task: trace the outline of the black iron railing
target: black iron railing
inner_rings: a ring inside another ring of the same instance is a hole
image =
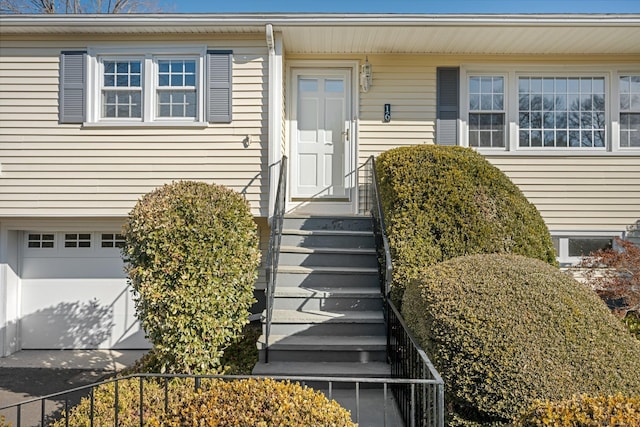
[[[267,267],[266,271],[267,277],[266,302],[265,337],[264,347],[265,355],[265,363],[269,363],[269,339],[273,313],[273,309],[279,258],[283,222],[285,210],[287,163],[287,157],[283,156],[280,163],[280,170],[274,207],[273,215],[271,223],[271,229],[267,259]]]
[[[444,382],[424,351],[407,328],[404,320],[391,300],[387,299],[388,356],[391,367],[391,374],[392,378],[433,380],[436,385],[431,387],[430,383],[408,384],[397,384],[392,387],[393,393],[407,426],[444,426]]]
[[[383,209],[381,203],[376,170],[375,158],[371,156],[361,169],[360,202],[360,214],[372,214],[379,265],[379,275],[385,310],[385,318],[387,326],[387,356],[390,364],[393,379],[417,379],[430,381],[423,383],[396,383],[391,387],[397,402],[406,426],[444,426],[444,382],[424,351],[409,331],[401,315],[389,297],[393,273],[393,268]]]
[[[393,271],[388,239],[386,235],[386,226],[382,207],[379,195],[378,181],[376,171],[375,158],[371,155],[361,169],[360,202],[360,214],[372,215],[374,232],[379,262],[379,272],[381,291],[385,300],[389,293],[389,287],[391,283]]]
[[[80,394],[87,400],[83,406],[82,417],[82,425],[96,426],[117,425],[126,418],[128,425],[147,425],[151,418],[179,408],[179,400],[175,394],[177,381],[195,389],[205,389],[209,386],[208,379],[236,380],[256,377],[248,376],[236,376],[148,374],[138,374],[119,377],[11,405],[0,407],[0,414],[15,427],[30,425],[48,426],[56,422],[60,425],[74,425],[74,409],[69,403],[69,394]],[[351,411],[351,419],[356,423],[362,423],[367,425],[397,427],[402,424],[397,406],[392,399],[392,389],[400,387],[407,388],[411,390],[434,389],[438,387],[438,380],[378,378],[312,377],[270,377],[276,380],[296,382],[310,386]],[[64,409],[52,416],[45,413],[45,402],[66,402]],[[24,413],[33,411],[33,407],[42,409],[40,419],[27,421]],[[417,391],[409,396],[408,406],[418,408],[420,395]],[[368,408],[365,412],[360,409],[364,407]],[[409,424],[412,426],[428,424]]]

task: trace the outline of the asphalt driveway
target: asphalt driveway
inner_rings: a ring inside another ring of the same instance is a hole
[[[56,350],[52,351],[22,351],[8,357],[0,359],[0,407],[5,406],[87,385],[109,377],[132,363],[144,353],[144,351],[67,351]],[[44,407],[45,423],[64,409],[65,403],[71,406],[78,402],[83,393],[68,394],[68,401],[63,397],[47,400]],[[21,426],[39,426],[42,415],[42,407],[40,402],[22,406],[20,413]],[[13,426],[17,425],[17,408],[0,411]]]

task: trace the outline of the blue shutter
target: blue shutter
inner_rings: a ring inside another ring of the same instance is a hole
[[[207,121],[214,123],[230,123],[232,120],[232,51],[207,51],[207,90],[206,94],[207,110]]]
[[[459,107],[459,68],[437,68],[437,100],[436,143],[440,145],[458,145],[458,129]]]
[[[60,64],[59,97],[59,123],[83,123],[85,118],[85,107],[86,73],[85,66],[86,62],[85,57],[86,52],[78,51],[73,51],[69,52],[61,52]]]

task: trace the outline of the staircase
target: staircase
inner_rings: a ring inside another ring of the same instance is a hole
[[[252,372],[257,375],[306,376],[388,377],[391,372],[386,361],[386,335],[371,218],[362,216],[338,217],[306,216],[285,216],[284,220],[269,345],[269,363],[265,363],[265,326],[259,342],[260,360]]]

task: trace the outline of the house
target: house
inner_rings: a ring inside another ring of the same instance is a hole
[[[148,346],[138,326],[119,251],[122,241],[119,230],[139,196],[173,180],[202,180],[231,186],[249,200],[266,249],[281,157],[289,157],[287,211],[308,214],[358,214],[358,169],[368,157],[399,145],[434,144],[472,146],[508,175],[539,209],[554,237],[561,262],[574,262],[581,253],[608,243],[613,236],[621,236],[640,218],[640,15],[552,15],[206,14],[198,15],[111,15],[49,16],[7,15],[0,17],[0,356],[22,349],[81,348],[139,348]],[[257,291],[265,286],[262,274]]]

